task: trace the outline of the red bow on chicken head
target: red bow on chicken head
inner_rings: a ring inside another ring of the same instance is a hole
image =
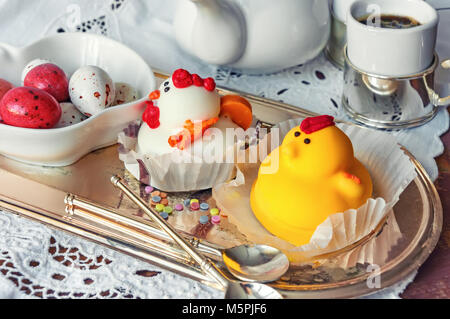
[[[216,86],[214,79],[210,78],[202,79],[198,74],[192,74],[187,71],[183,69],[177,69],[172,76],[172,79],[175,87],[180,89],[189,87],[193,85],[200,87],[204,87],[206,90],[211,92],[215,90]]]

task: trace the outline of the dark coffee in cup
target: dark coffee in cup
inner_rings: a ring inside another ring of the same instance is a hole
[[[363,24],[376,27],[392,29],[406,29],[416,27],[422,24],[412,17],[394,15],[386,14],[381,14],[380,16],[372,15],[367,15],[357,20]]]

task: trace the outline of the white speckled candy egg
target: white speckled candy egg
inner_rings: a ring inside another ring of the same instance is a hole
[[[115,106],[124,104],[129,103],[135,101],[139,98],[137,90],[130,85],[126,83],[115,83],[116,92],[116,96],[115,100],[113,104]]]
[[[28,73],[29,72],[34,68],[37,66],[44,64],[51,63],[49,60],[41,59],[35,59],[26,65],[24,69],[23,69],[21,81],[22,85],[23,85],[25,79]]]
[[[86,66],[77,70],[70,79],[69,88],[70,97],[73,104],[77,107],[80,112],[89,117],[98,114],[113,104],[115,97],[115,87],[113,81],[106,71],[96,66]]]
[[[81,113],[80,112],[72,103],[62,103],[60,104],[62,111],[62,115],[60,120],[55,127],[56,128],[61,128],[66,127],[77,124],[87,119],[87,117]]]

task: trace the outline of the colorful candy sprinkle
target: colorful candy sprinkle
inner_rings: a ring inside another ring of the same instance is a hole
[[[153,197],[162,195],[161,194],[161,192],[159,191],[155,191],[151,193],[152,198]]]
[[[153,196],[152,199],[153,202],[156,203],[160,203],[162,199],[161,198],[160,196]]]
[[[216,216],[218,215],[214,216],[213,216],[211,220],[211,222],[215,225],[219,225],[221,223],[221,219],[220,216]]]
[[[169,218],[169,214],[167,212],[162,212],[160,215],[163,219],[167,220]]]
[[[200,219],[200,223],[204,225],[208,223],[209,221],[209,217],[204,215],[205,216],[201,216]]]
[[[210,214],[213,216],[218,216],[220,212],[219,209],[215,208],[213,209],[211,209]]]
[[[154,190],[154,188],[150,186],[146,186],[148,187],[145,187],[145,193],[147,194],[151,194]]]
[[[166,208],[165,206],[164,212],[169,214],[169,215],[173,213],[173,208],[169,206],[167,206]]]
[[[203,211],[208,211],[209,209],[209,204],[205,203],[201,203],[203,204],[200,204],[200,209]]]
[[[184,206],[180,204],[176,204],[178,205],[175,205],[175,210],[178,211],[183,211],[184,210]]]
[[[165,206],[161,204],[157,204],[159,205],[156,205],[155,210],[156,208],[156,211],[160,213],[164,211],[165,207]]]
[[[200,209],[200,204],[197,202],[193,202],[190,206],[191,210],[196,211]]]

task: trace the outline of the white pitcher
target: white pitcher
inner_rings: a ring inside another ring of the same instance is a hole
[[[328,40],[330,32],[329,0],[179,0],[174,22],[176,38],[181,47],[190,54],[197,57],[205,62],[216,65],[224,65],[254,73],[261,72],[273,72],[307,62],[317,56],[324,48]]]

